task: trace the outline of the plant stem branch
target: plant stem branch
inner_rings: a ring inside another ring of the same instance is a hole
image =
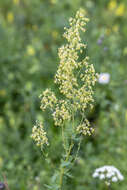
[[[64,171],[64,167],[61,167],[60,176],[60,182],[59,187],[60,185],[60,190],[62,190],[63,181]],[[69,159],[70,155],[72,149],[74,145],[72,141],[71,144],[67,153],[67,155],[65,161],[66,163]]]

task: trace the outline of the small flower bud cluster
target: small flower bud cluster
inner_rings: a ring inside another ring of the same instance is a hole
[[[57,102],[57,99],[55,95],[50,89],[46,89],[43,93],[44,94],[40,95],[40,99],[42,96],[41,102],[41,106],[39,107],[43,110],[46,110],[44,109],[48,108],[52,109]]]
[[[99,178],[100,180],[104,180],[110,185],[111,182],[116,182],[120,180],[121,182],[124,178],[123,176],[118,169],[113,166],[102,166],[104,167],[97,168],[93,174],[94,179],[95,178]]]
[[[88,134],[90,136],[94,131],[94,129],[92,128],[90,128],[90,124],[88,120],[86,119],[85,118],[85,122],[81,124],[77,127],[76,131],[81,134],[86,135]]]
[[[71,116],[69,112],[69,109],[67,101],[63,100],[60,100],[58,105],[57,103],[55,110],[52,115],[53,115],[54,121],[56,126],[61,126],[65,120],[68,120],[68,122],[71,118]]]
[[[42,124],[43,123],[38,123],[33,127],[32,132],[31,138],[35,141],[37,146],[41,146],[41,148],[44,144],[49,145],[48,140],[46,136],[46,131],[45,133],[44,128]]]

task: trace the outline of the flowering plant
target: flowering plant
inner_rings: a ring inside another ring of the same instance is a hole
[[[89,64],[89,57],[85,57],[80,60],[80,54],[83,54],[83,52],[86,47],[86,45],[82,43],[80,35],[81,31],[86,32],[84,27],[89,20],[89,19],[85,17],[85,11],[81,8],[76,14],[75,18],[69,18],[70,27],[68,28],[65,27],[65,32],[63,36],[66,38],[68,43],[60,48],[58,53],[60,61],[55,77],[55,83],[59,86],[59,90],[63,99],[58,99],[55,94],[51,89],[47,89],[40,95],[41,101],[41,108],[43,112],[48,108],[51,112],[54,121],[54,125],[61,127],[64,153],[58,173],[58,179],[54,182],[57,184],[51,186],[51,188],[56,189],[62,190],[63,186],[64,176],[69,176],[70,165],[76,160],[78,152],[80,148],[81,140],[83,135],[91,135],[94,131],[92,127],[90,127],[90,123],[87,119],[85,114],[87,109],[91,109],[93,107],[92,103],[94,102],[93,95],[93,88],[97,79],[97,75],[95,72],[93,64]],[[33,127],[32,134],[32,138],[34,139],[38,146],[44,147],[45,144],[48,145],[48,140],[42,123]],[[78,142],[78,147],[76,153],[73,149]],[[68,125],[70,129],[70,132],[66,133]],[[81,122],[77,123],[77,122],[79,117]]]

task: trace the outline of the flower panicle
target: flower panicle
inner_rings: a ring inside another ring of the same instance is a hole
[[[82,52],[82,48],[86,48],[86,44],[82,43],[80,35],[80,31],[86,32],[84,27],[89,20],[89,19],[85,17],[85,11],[81,8],[76,14],[75,18],[70,18],[69,20],[70,26],[69,28],[65,28],[65,32],[63,36],[67,39],[67,44],[66,44],[59,48],[58,54],[59,56],[60,61],[57,72],[56,73],[54,82],[59,85],[59,89],[62,95],[64,95],[64,101],[60,100],[58,100],[53,92],[49,89],[45,90],[42,95],[41,104],[41,109],[44,110],[47,108],[49,108],[53,111],[52,115],[55,122],[55,125],[60,125],[66,120],[70,120],[71,118],[71,114],[72,114],[70,110],[74,110],[76,111],[80,110],[84,111],[88,107],[92,108],[92,105],[94,101],[93,96],[93,85],[94,87],[96,80],[97,82],[97,75],[94,68],[93,64],[89,64],[89,57],[87,56],[80,61],[79,60],[79,53]]]
[[[91,102],[93,102],[92,94],[93,94],[92,88],[97,80],[97,75],[95,72],[94,66],[93,65],[88,63],[89,57],[85,57],[82,61],[79,62],[79,52],[82,53],[82,48],[86,48],[86,44],[85,44],[81,42],[80,31],[86,32],[84,27],[89,20],[88,18],[85,18],[85,13],[83,9],[79,9],[81,10],[77,11],[76,16],[75,18],[71,18],[69,19],[70,25],[70,27],[65,29],[64,37],[67,39],[68,43],[60,48],[59,47],[59,52],[58,54],[60,59],[60,63],[57,72],[55,76],[55,83],[59,84],[59,89],[61,93],[74,102],[77,101],[78,106],[76,107],[80,108],[82,107],[83,110],[87,108],[87,105]],[[79,77],[78,76],[78,72],[79,74],[81,69],[83,71]],[[79,80],[83,82],[83,84],[81,87]],[[81,106],[81,103],[82,103],[83,106]]]
[[[75,18],[69,18],[69,26],[67,29],[65,26],[65,31],[63,35],[67,42],[66,44],[59,48],[58,53],[59,58],[60,62],[55,76],[54,83],[56,83],[63,98],[62,99],[58,99],[53,91],[47,89],[40,95],[41,101],[41,108],[44,112],[47,108],[51,110],[52,117],[56,126],[62,126],[66,121],[70,122],[74,117],[77,117],[77,113],[85,113],[86,108],[92,108],[94,100],[93,97],[93,88],[97,79],[97,75],[94,68],[93,64],[89,64],[89,57],[87,56],[83,57],[86,46],[81,39],[80,33],[86,31],[85,27],[89,19],[85,17],[85,11],[81,8],[76,14]],[[87,119],[85,122],[80,124],[76,129],[75,127],[75,132],[81,134],[86,135],[90,135],[94,132],[90,125]],[[33,132],[33,137],[38,144],[39,134],[41,134],[42,144],[47,143],[43,127],[41,133],[38,128],[34,127]],[[82,60],[80,55],[82,55]]]

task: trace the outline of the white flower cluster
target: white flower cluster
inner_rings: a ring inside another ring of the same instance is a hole
[[[93,174],[94,179],[95,178],[99,178],[100,180],[104,180],[108,182],[110,185],[110,182],[116,182],[120,180],[121,182],[124,178],[123,176],[118,169],[113,166],[102,166],[104,167],[97,168]]]

